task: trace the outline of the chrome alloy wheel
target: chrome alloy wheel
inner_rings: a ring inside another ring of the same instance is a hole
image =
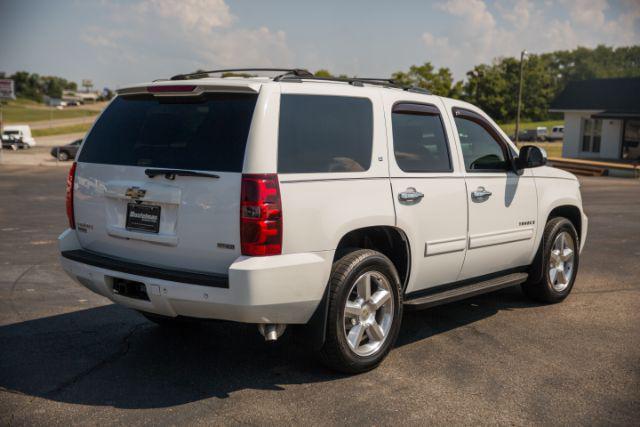
[[[552,246],[549,263],[549,279],[555,291],[560,292],[564,291],[569,284],[573,275],[574,259],[574,253],[575,249],[574,240],[568,232],[564,231],[557,235]]]
[[[393,322],[394,308],[394,302],[391,285],[384,275],[375,271],[364,272],[356,281],[349,292],[344,309],[344,333],[348,344],[352,351],[360,356],[368,356],[373,354],[381,348],[389,334]]]

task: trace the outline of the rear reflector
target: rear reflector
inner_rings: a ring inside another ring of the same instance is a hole
[[[244,174],[242,177],[240,222],[241,244],[242,255],[253,256],[279,255],[282,251],[282,213],[278,179],[276,174]]]
[[[165,85],[163,86],[151,86],[147,87],[147,91],[153,93],[164,93],[187,92],[191,92],[197,87],[193,85]]]
[[[77,164],[75,161],[70,168],[66,183],[66,211],[70,228],[75,230],[74,204],[73,199],[75,176],[76,168]]]

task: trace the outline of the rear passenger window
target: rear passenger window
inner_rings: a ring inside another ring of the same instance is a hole
[[[368,170],[371,163],[373,131],[373,117],[372,104],[368,98],[310,95],[281,95],[278,149],[278,172],[285,173],[359,172]]]
[[[395,105],[392,113],[393,143],[396,162],[404,172],[448,172],[452,170],[447,140],[439,111],[435,106],[404,103]]]

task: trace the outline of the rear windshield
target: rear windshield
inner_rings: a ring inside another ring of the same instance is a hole
[[[249,94],[212,94],[201,97],[175,98],[144,96],[116,98],[104,112],[87,137],[81,152],[79,162],[132,166],[237,172],[242,171],[245,148],[257,95]]]

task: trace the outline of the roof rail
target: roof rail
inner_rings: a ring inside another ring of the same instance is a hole
[[[274,81],[287,81],[302,82],[302,79],[309,80],[343,82],[355,86],[363,86],[367,84],[399,89],[411,92],[425,94],[432,94],[429,90],[423,88],[412,86],[403,86],[399,84],[394,80],[390,78],[374,78],[352,77],[324,77],[316,76],[307,70],[299,68],[236,68],[232,69],[223,69],[203,71],[198,71],[191,73],[174,75],[170,80],[181,80],[203,78],[215,73],[235,73],[258,72],[282,72],[273,78]]]
[[[235,69],[222,69],[202,71],[197,71],[192,73],[180,74],[172,76],[170,80],[183,80],[193,78],[203,78],[215,73],[231,73],[254,72],[283,72],[283,74],[276,76],[276,78],[288,75],[300,77],[314,76],[308,70],[295,68],[291,69],[287,68],[237,68]]]
[[[300,81],[303,79],[307,80],[328,81],[348,83],[355,86],[362,86],[365,84],[377,85],[403,89],[403,87],[397,84],[393,79],[385,78],[370,78],[352,77],[354,78],[346,77],[321,77],[313,75],[309,75],[297,76],[289,74],[284,74],[273,79],[276,81]]]

